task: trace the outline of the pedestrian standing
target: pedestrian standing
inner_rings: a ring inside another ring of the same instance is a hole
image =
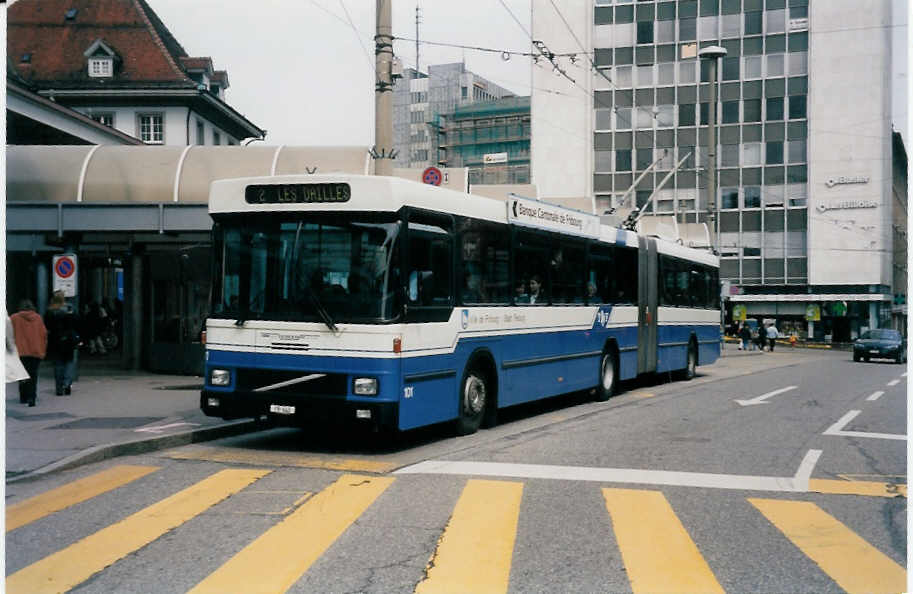
[[[774,351],[775,342],[779,335],[778,331],[775,325],[775,323],[771,323],[767,329],[767,336],[769,344],[769,351],[772,352]]]
[[[41,361],[46,355],[48,333],[40,315],[36,312],[34,304],[29,299],[23,299],[19,305],[19,311],[10,318],[15,338],[15,345],[21,362],[28,374],[28,378],[21,381],[19,385],[20,403],[26,403],[31,407],[36,406],[37,394],[38,368]]]
[[[743,323],[740,328],[739,335],[741,339],[741,348],[746,351],[748,351],[750,347],[751,341],[751,331],[748,325]]]
[[[56,396],[71,395],[72,382],[75,372],[75,352],[80,343],[78,316],[66,302],[63,291],[54,291],[44,321],[48,331],[48,354],[54,364]]]

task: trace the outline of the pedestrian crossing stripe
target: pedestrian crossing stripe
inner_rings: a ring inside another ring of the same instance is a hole
[[[158,467],[146,466],[119,465],[72,482],[7,507],[6,512],[6,533],[47,516],[129,483],[158,470]]]
[[[749,498],[750,502],[797,547],[816,564],[843,589],[850,593],[887,592],[905,592],[907,581],[906,570],[860,537],[854,532],[811,502]]]
[[[509,577],[524,484],[517,482],[470,479],[465,486],[426,570],[426,578],[414,589],[417,594],[480,592],[507,592]]]
[[[396,479],[389,477],[346,474],[314,496],[305,492],[293,506],[293,511],[230,558],[195,587],[192,592],[258,591],[283,592],[291,588]],[[259,469],[228,469],[217,473],[8,576],[6,584],[8,592],[57,592],[72,589],[112,564],[236,493],[257,491],[248,487],[271,471]],[[507,592],[525,483],[512,481],[468,479],[415,591],[423,594],[442,592]],[[719,581],[660,490],[605,488],[600,489],[632,590],[636,593],[684,591],[722,592]],[[811,502],[752,498],[746,500],[843,589],[849,592],[904,591],[907,570]],[[89,493],[87,480],[97,476],[107,486],[129,478],[130,467],[117,467],[46,493]],[[152,467],[131,467],[140,476],[156,470]],[[863,481],[833,481],[852,485]]]
[[[707,563],[661,492],[657,491],[608,488],[602,490],[633,593],[677,592],[724,592]]]
[[[375,500],[395,479],[387,477],[373,477],[347,474],[304,503],[293,513],[264,533],[191,590],[193,594],[235,592],[286,592],[335,541]]]
[[[14,593],[20,592],[34,594],[63,592],[72,589],[103,569],[146,545],[226,498],[248,486],[271,471],[267,470],[225,469],[193,485],[75,543],[9,576],[6,582],[7,592]]]

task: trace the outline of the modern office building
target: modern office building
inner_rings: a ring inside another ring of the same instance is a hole
[[[439,163],[452,168],[467,167],[470,185],[517,184],[530,184],[530,97],[521,97],[510,97],[458,107],[452,113],[444,114],[441,132],[444,138],[440,142]]]
[[[533,68],[532,125],[532,169],[543,200],[589,198],[595,212],[630,210],[655,199],[655,211],[686,221],[707,221],[713,225],[707,188],[708,116],[713,105],[717,115],[717,194],[721,277],[730,283],[729,316],[735,304],[750,317],[775,319],[817,339],[849,340],[865,328],[900,323],[892,303],[905,288],[895,286],[894,252],[906,245],[906,193],[895,192],[892,162],[907,157],[892,149],[891,102],[891,3],[883,0],[695,0],[661,1],[602,0],[561,3],[533,0],[533,37],[544,41],[567,76],[556,76],[552,68]],[[720,45],[727,53],[718,63],[718,100],[711,98],[709,63],[698,58],[700,49]],[[584,55],[592,56],[594,68],[580,68]],[[665,187],[657,186],[672,171]]]
[[[463,62],[438,65],[429,65],[427,74],[409,68],[404,69],[403,77],[394,84],[393,111],[394,133],[394,150],[398,151],[396,166],[402,168],[419,168],[440,163],[438,153],[441,122],[441,114],[450,113],[459,107],[479,102],[483,102],[514,95],[510,91],[467,70]]]

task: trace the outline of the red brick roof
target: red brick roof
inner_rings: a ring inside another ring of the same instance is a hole
[[[186,52],[144,0],[20,0],[7,8],[7,50],[10,61],[20,76],[40,88],[49,86],[78,87],[89,85],[96,89],[99,85],[141,87],[146,83],[156,86],[194,87],[181,63],[188,58]],[[88,77],[85,51],[99,38],[117,53],[121,60],[113,78],[104,82]],[[31,53],[31,63],[19,62],[24,53]],[[64,18],[68,10],[77,10],[73,20]]]
[[[213,72],[213,65],[210,57],[181,57],[179,60],[182,66],[187,70],[203,70],[210,73]]]

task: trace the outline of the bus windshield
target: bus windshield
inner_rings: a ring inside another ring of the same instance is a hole
[[[215,283],[213,289],[212,317],[236,319],[239,324],[250,319],[296,321],[321,321],[335,330],[335,322],[383,322],[392,320],[399,315],[401,298],[397,253],[397,239],[400,223],[390,216],[386,220],[375,214],[347,217],[292,213],[272,213],[268,215],[232,215],[218,218],[214,227]]]

